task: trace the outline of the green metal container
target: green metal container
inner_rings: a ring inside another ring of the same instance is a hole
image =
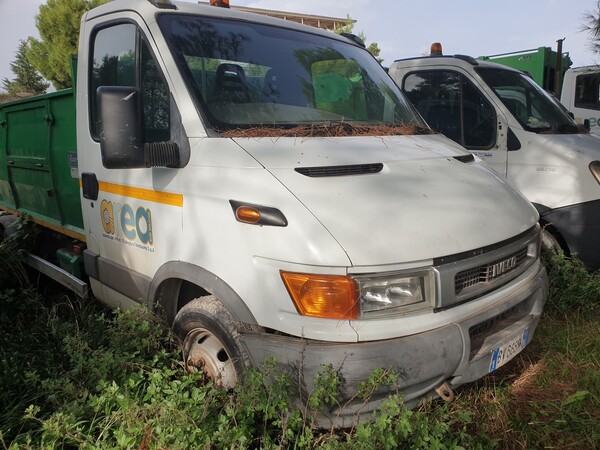
[[[79,190],[79,177],[77,168],[75,99],[72,88],[56,92],[0,105],[0,208],[10,212],[25,214],[32,220],[47,227],[77,239],[84,240],[84,233]]]
[[[548,47],[539,47],[539,48],[495,55],[485,56],[481,56],[476,59],[486,60],[504,65],[529,73],[536,82],[546,90],[553,91],[554,89],[557,55],[557,53]],[[560,86],[562,86],[562,80],[566,71],[572,63],[568,55],[563,53],[561,61]]]
[[[81,250],[78,249],[71,246],[65,248],[57,249],[56,256],[60,267],[70,273],[81,280],[84,275],[84,269],[83,256]]]

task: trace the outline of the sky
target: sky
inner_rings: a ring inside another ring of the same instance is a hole
[[[381,50],[384,65],[389,65],[396,59],[428,54],[431,42],[441,41],[445,54],[464,54],[474,56],[490,55],[532,49],[545,46],[556,49],[556,40],[564,38],[563,51],[569,53],[575,67],[600,63],[600,56],[591,51],[589,34],[581,31],[586,13],[591,12],[597,14],[600,0],[418,0],[409,2],[405,0],[351,0],[335,1],[313,0],[230,0],[230,4],[234,5],[337,17],[349,16],[357,21],[354,28],[354,33],[365,32],[368,43],[377,42]],[[9,64],[14,61],[19,41],[30,36],[38,37],[35,20],[39,7],[46,0],[0,0],[0,80],[14,78]]]

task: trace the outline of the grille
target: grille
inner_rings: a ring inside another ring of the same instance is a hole
[[[379,173],[383,168],[383,163],[374,163],[372,164],[346,165],[342,166],[332,166],[312,167],[296,168],[295,171],[303,175],[310,177],[328,177],[354,175],[369,174]]]
[[[491,282],[503,276],[512,272],[521,266],[527,257],[527,248],[524,248],[519,251],[511,255],[474,268],[463,271],[458,273],[455,278],[455,294],[458,295],[466,289],[482,284]]]

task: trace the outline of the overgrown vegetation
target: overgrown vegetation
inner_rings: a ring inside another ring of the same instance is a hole
[[[314,392],[303,407],[294,406],[288,395],[291,383],[288,377],[273,372],[274,363],[267,361],[264,372],[252,372],[243,386],[229,393],[216,389],[199,374],[186,374],[181,364],[178,344],[163,321],[145,311],[113,312],[93,302],[85,303],[62,294],[42,296],[27,278],[18,250],[23,245],[14,237],[0,244],[0,370],[0,448],[133,448],[137,449],[306,448],[436,448],[440,449],[479,448],[595,448],[600,440],[600,333],[599,325],[600,275],[587,273],[578,262],[557,256],[548,262],[551,284],[551,300],[533,343],[514,361],[478,383],[461,389],[455,402],[447,404],[437,402],[410,412],[403,406],[400,394],[391,396],[371,421],[345,430],[318,430],[311,422],[318,408],[335,403],[339,380],[332,367],[324,367]],[[361,395],[367,398],[380,384],[393,383],[395,374],[381,369],[364,384]],[[272,381],[266,389],[265,377]]]

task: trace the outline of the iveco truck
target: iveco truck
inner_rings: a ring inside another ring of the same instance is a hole
[[[89,285],[96,299],[123,308],[141,304],[164,313],[183,343],[184,360],[189,370],[202,370],[226,389],[239,383],[248,366],[261,367],[266,358],[275,358],[279,370],[292,376],[295,394],[304,399],[324,365],[330,365],[342,379],[340,404],[323,413],[338,425],[352,424],[357,412],[371,412],[389,392],[401,391],[408,406],[434,394],[450,398],[454,387],[479,379],[507,362],[531,341],[547,297],[547,277],[541,262],[538,211],[477,158],[440,134],[435,135],[359,39],[234,9],[167,1],[115,0],[86,13],[81,24],[76,89],[2,105],[0,115],[0,208],[22,214],[52,230],[65,244],[54,256],[31,255],[32,264],[81,292]],[[365,402],[354,397],[358,387],[377,368],[394,369],[399,380]]]

